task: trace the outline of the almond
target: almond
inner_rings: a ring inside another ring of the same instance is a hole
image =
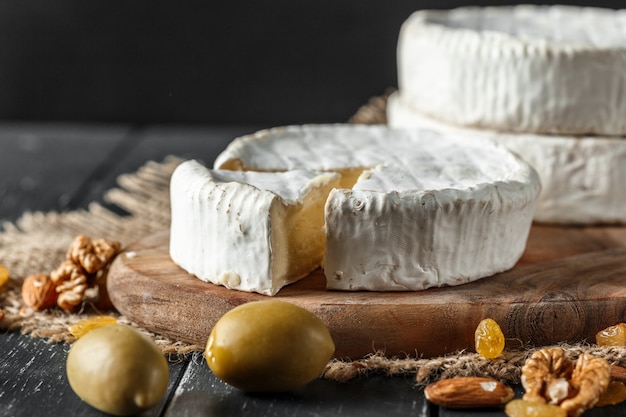
[[[500,406],[513,399],[514,393],[512,389],[501,382],[491,378],[479,377],[457,377],[438,381],[430,384],[425,387],[424,392],[427,400],[437,405],[448,408],[471,408],[494,407]]]

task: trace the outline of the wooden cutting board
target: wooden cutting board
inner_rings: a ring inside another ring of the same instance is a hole
[[[336,357],[356,359],[382,349],[388,356],[405,355],[437,356],[464,349],[473,351],[475,327],[482,318],[491,317],[501,324],[509,348],[524,345],[540,346],[561,342],[593,341],[596,332],[606,327],[626,320],[626,227],[571,228],[547,226],[533,226],[524,256],[512,270],[462,286],[431,289],[417,292],[349,292],[327,291],[322,271],[316,271],[303,280],[284,288],[274,297],[302,306],[319,316],[328,326],[336,344]],[[114,262],[109,273],[108,289],[115,307],[131,320],[150,330],[173,338],[203,345],[216,321],[228,310],[243,303],[269,298],[262,295],[231,290],[201,281],[188,274],[173,263],[168,256],[169,233],[165,231],[134,242]]]

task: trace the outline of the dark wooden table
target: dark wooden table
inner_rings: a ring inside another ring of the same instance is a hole
[[[17,220],[24,211],[63,211],[83,208],[93,201],[102,201],[103,192],[114,187],[118,175],[135,171],[149,160],[161,161],[168,154],[211,162],[233,137],[256,130],[260,126],[217,127],[127,126],[104,126],[65,124],[0,124],[0,222]],[[320,379],[295,392],[278,395],[252,395],[243,393],[224,384],[211,373],[200,354],[194,354],[182,360],[170,362],[170,382],[167,394],[161,404],[141,415],[174,417],[191,416],[217,417],[230,416],[352,416],[356,417],[379,416],[505,416],[503,410],[454,411],[436,407],[426,401],[422,390],[415,386],[413,375],[397,377],[374,375],[340,383]],[[0,416],[24,417],[51,416],[105,416],[83,402],[69,388],[65,374],[65,361],[70,346],[63,344],[53,344],[16,333],[0,333]],[[587,411],[584,416],[626,416],[625,405]],[[517,394],[521,395],[521,387],[515,387]]]

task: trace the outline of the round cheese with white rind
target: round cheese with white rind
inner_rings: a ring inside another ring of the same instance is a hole
[[[512,268],[524,251],[541,185],[536,172],[526,163],[504,148],[489,141],[469,141],[460,135],[444,135],[433,131],[394,129],[384,126],[342,125],[305,125],[270,129],[235,139],[215,161],[214,168],[260,171],[320,170],[337,172],[343,176],[341,186],[331,191],[325,207],[326,252],[323,260],[328,289],[387,291],[419,290],[431,287],[466,283]]]
[[[465,7],[449,10],[422,10],[414,13],[402,24],[397,45],[398,86],[404,98],[422,114],[453,125],[515,132],[614,135],[626,135],[626,11],[561,5],[549,6],[518,5],[494,7]]]
[[[405,100],[402,93],[396,92],[389,97],[387,103],[387,119],[390,126],[400,128],[416,128],[436,130],[444,134],[453,133],[464,135],[468,139],[491,140],[506,147],[519,155],[537,170],[542,183],[542,188],[535,214],[535,221],[546,223],[571,224],[626,224],[626,186],[623,182],[626,178],[626,137],[611,137],[507,133],[495,131],[461,128],[437,121],[422,114]]]
[[[182,163],[175,169],[170,182],[171,209],[170,244],[169,251],[171,259],[184,270],[204,281],[243,291],[274,295],[284,286],[305,277],[312,271],[320,267],[325,248],[323,207],[330,190],[339,185],[339,174],[296,170],[279,173],[210,170],[193,159]]]

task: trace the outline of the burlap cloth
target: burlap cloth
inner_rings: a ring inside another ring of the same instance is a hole
[[[133,326],[152,337],[161,350],[173,360],[190,353],[201,350],[205,347],[167,338],[140,328],[114,311],[99,312],[89,304],[73,315],[56,309],[39,312],[23,307],[20,291],[21,284],[28,275],[51,271],[61,262],[71,241],[79,234],[116,240],[124,245],[169,226],[169,178],[174,169],[181,160],[173,155],[160,162],[149,161],[136,172],[120,176],[118,180],[119,187],[108,191],[104,197],[105,201],[124,209],[129,215],[119,215],[94,202],[87,209],[69,212],[25,213],[17,222],[4,224],[0,237],[0,263],[10,269],[10,279],[4,290],[0,291],[0,308],[6,313],[0,324],[2,331],[19,331],[32,337],[43,338],[52,343],[71,343],[74,339],[67,329],[69,325],[81,319],[101,313],[116,315],[119,321]],[[379,352],[354,360],[332,360],[327,367],[323,377],[342,382],[369,373],[382,373],[388,375],[414,375],[418,384],[453,376],[489,376],[512,383],[519,382],[520,367],[535,348],[528,346],[521,349],[507,350],[499,359],[487,360],[472,352],[456,352],[442,357],[430,358],[411,356],[390,358]],[[573,359],[584,351],[606,358],[613,364],[626,365],[626,347],[601,347],[583,343],[561,345]],[[385,110],[387,97],[391,90],[380,96],[374,97],[357,111],[349,123],[386,124]]]

